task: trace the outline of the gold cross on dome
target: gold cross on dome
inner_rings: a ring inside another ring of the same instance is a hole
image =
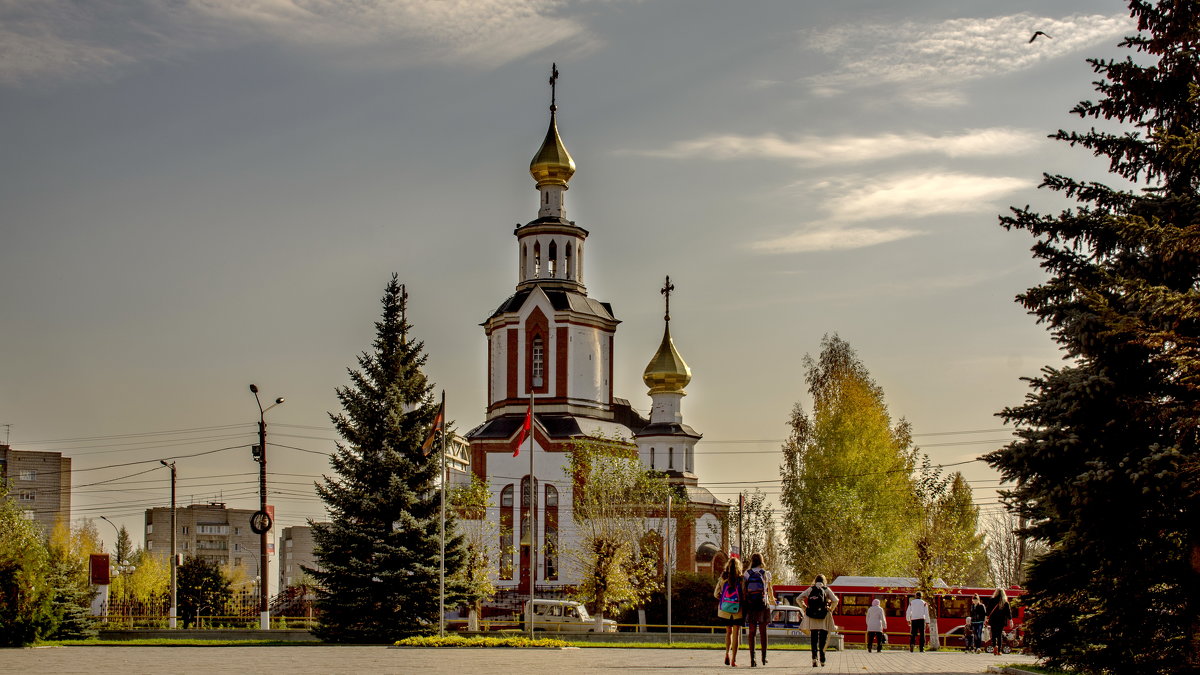
[[[666,304],[665,321],[670,321],[669,306],[671,292],[675,290],[675,286],[670,281],[669,274],[666,278],[664,286],[659,292],[665,296]]]
[[[559,72],[556,66],[556,63],[552,63],[552,74],[549,80],[549,84],[551,85],[552,93],[551,111],[556,110],[556,83],[559,76]]]

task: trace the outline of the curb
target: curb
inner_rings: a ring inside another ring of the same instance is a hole
[[[1026,670],[1022,668],[1014,666],[988,666],[987,671],[989,673],[997,673],[1005,675],[1042,675],[1034,671]]]

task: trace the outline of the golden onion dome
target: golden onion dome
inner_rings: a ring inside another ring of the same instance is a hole
[[[552,110],[550,122],[546,137],[541,147],[532,160],[529,169],[539,188],[546,185],[559,185],[566,186],[576,169],[575,163],[562,142],[557,129],[555,114]]]
[[[643,374],[643,380],[650,389],[648,394],[669,393],[676,393],[683,394],[685,388],[691,380],[691,371],[675,347],[670,335],[668,323],[664,331],[663,339],[656,353],[650,361]]]

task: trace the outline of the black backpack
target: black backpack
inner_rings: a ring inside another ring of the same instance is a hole
[[[828,605],[828,601],[823,588],[814,586],[810,589],[806,603],[805,614],[809,617],[815,619],[824,619],[828,614],[829,609]]]

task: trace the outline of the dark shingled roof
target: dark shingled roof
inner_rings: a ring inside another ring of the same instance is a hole
[[[553,309],[557,311],[569,310],[578,313],[615,321],[610,303],[598,301],[580,293],[556,289],[543,289],[550,302]],[[505,300],[489,318],[493,318],[501,314],[519,311],[532,291],[532,289],[519,291]]]
[[[637,436],[676,436],[680,435],[700,439],[701,435],[688,425],[676,423],[653,423],[645,426],[637,432]]]

